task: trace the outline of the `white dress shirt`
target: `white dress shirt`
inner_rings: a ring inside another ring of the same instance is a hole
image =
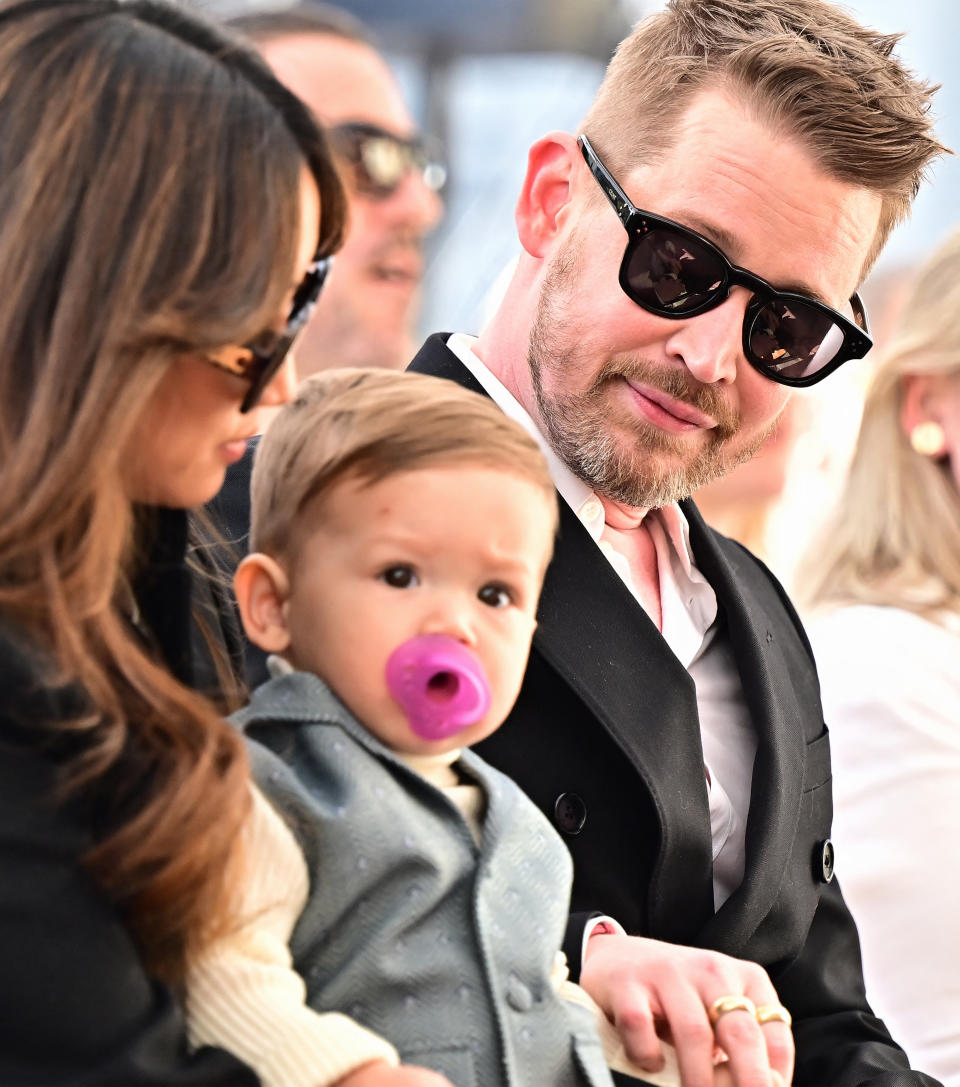
[[[696,687],[712,833],[714,900],[717,909],[742,881],[745,861],[745,831],[757,742],[728,639],[716,637],[717,597],[695,565],[689,540],[689,526],[677,504],[647,512],[644,521],[657,555],[661,611],[661,632],[668,645],[691,675]],[[532,435],[544,452],[558,492],[586,529],[631,594],[644,606],[632,579],[628,561],[604,536],[604,506],[590,488],[557,456],[526,410],[474,353],[475,338],[455,333],[446,344],[503,411]]]

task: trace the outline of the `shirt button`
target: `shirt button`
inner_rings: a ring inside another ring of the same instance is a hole
[[[835,853],[832,841],[828,838],[816,846],[814,852],[814,877],[819,882],[830,883],[834,877],[835,867]]]
[[[587,816],[586,804],[578,794],[571,792],[564,792],[556,799],[554,807],[554,820],[558,828],[564,833],[570,836],[575,836],[579,834],[585,824]]]
[[[598,500],[594,499],[588,499],[581,507],[579,511],[580,519],[585,522],[592,521],[602,515],[602,506]]]

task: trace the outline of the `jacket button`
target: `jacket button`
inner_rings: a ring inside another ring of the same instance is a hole
[[[554,821],[558,828],[564,833],[570,836],[575,836],[579,834],[585,824],[587,816],[586,804],[580,796],[572,792],[564,792],[556,799],[554,807]]]
[[[817,845],[814,850],[813,866],[814,870],[814,878],[819,882],[830,883],[834,877],[835,865],[835,856],[833,842],[828,838]]]
[[[506,995],[507,1004],[514,1010],[521,1013],[529,1011],[533,1005],[533,994],[527,985],[515,974],[511,974],[508,980]]]

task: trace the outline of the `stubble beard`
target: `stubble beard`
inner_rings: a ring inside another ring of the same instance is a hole
[[[549,392],[545,387],[545,375],[557,379],[587,369],[592,363],[583,342],[570,343],[554,330],[563,329],[568,291],[575,279],[576,237],[556,259],[544,282],[528,344],[528,362],[539,415],[552,449],[596,494],[632,508],[660,508],[685,498],[753,456],[776,427],[776,419],[750,440],[738,441],[740,426],[739,413],[730,406],[716,387],[696,382],[684,368],[664,368],[637,356],[617,355],[604,362],[586,391],[567,393],[557,390],[561,382],[555,379]],[[717,426],[707,433],[707,442],[689,453],[683,436],[671,434],[618,406],[612,397],[614,386],[626,378],[646,384],[699,409],[716,420]]]

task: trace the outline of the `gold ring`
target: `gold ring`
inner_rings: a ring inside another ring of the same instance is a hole
[[[711,1024],[716,1024],[721,1017],[731,1012],[739,1010],[747,1012],[752,1016],[756,1016],[757,1010],[755,1005],[748,997],[740,995],[726,995],[715,1000],[710,1006],[708,1012],[709,1019]]]
[[[775,1021],[784,1023],[789,1027],[792,1023],[792,1017],[788,1009],[780,1005],[761,1005],[756,1007],[756,1016],[757,1022],[761,1025]]]

